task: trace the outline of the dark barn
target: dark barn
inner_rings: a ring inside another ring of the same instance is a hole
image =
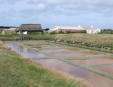
[[[19,32],[27,32],[25,31],[30,32],[43,32],[41,25],[42,24],[23,24],[16,30]]]
[[[26,34],[29,32],[39,32],[43,33],[43,31],[41,25],[42,24],[22,24],[21,26],[17,28],[16,32],[20,32],[19,33],[21,36],[21,40],[23,40],[27,38],[28,39],[30,39],[30,36]]]

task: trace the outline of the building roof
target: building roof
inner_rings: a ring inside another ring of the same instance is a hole
[[[82,27],[86,30],[96,30],[100,28],[88,27]]]
[[[48,31],[52,32],[51,31],[64,30],[68,30],[70,31],[73,30],[71,31],[76,30],[86,30],[84,28],[79,26],[77,27],[68,27],[60,26],[56,26]]]
[[[70,27],[60,26],[56,26],[49,30],[49,32],[64,30],[69,31],[81,31],[92,30],[96,30],[100,28],[88,27],[83,27],[79,26],[75,27]]]
[[[72,29],[81,30],[85,28],[81,27],[77,26],[79,27],[68,27],[58,26],[55,28],[64,29],[70,29],[70,30]]]
[[[18,29],[17,27],[17,31],[32,31],[30,32],[35,31],[42,31],[42,29],[41,24],[22,24]]]

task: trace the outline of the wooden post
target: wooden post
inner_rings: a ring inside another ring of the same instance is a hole
[[[42,36],[44,33],[44,31],[41,31]]]
[[[21,34],[20,38],[21,40],[25,39],[23,37],[23,32],[21,31],[19,32],[21,33],[20,36]]]

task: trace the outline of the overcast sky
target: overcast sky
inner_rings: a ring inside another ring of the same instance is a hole
[[[31,23],[38,24],[42,24],[43,28],[47,27],[60,26],[79,26],[77,25],[86,26],[94,25],[95,27],[106,28],[113,28],[113,0],[0,0],[0,25],[13,26],[18,26],[21,24]]]

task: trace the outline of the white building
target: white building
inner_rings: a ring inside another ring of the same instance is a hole
[[[56,26],[54,27],[48,31],[51,32],[55,32],[53,31],[58,32],[62,30],[63,31],[68,31],[73,32],[82,31],[86,30],[84,28],[79,26],[75,27],[70,27],[60,26]]]
[[[94,28],[94,26],[92,24],[91,27],[83,27],[86,29],[86,33],[89,34],[97,34],[101,32],[101,29],[97,28]]]
[[[101,32],[101,29],[97,28],[92,28],[90,29],[86,29],[87,34],[97,34]]]
[[[24,35],[28,35],[26,34],[29,32],[25,31],[23,33]]]
[[[68,27],[60,26],[56,26],[54,27],[48,31],[51,32],[56,32],[57,33],[62,30],[62,31],[66,31],[75,32],[84,31],[88,34],[96,34],[101,32],[101,29],[97,28],[92,27],[94,26],[88,27],[83,27],[79,26],[75,27]]]

